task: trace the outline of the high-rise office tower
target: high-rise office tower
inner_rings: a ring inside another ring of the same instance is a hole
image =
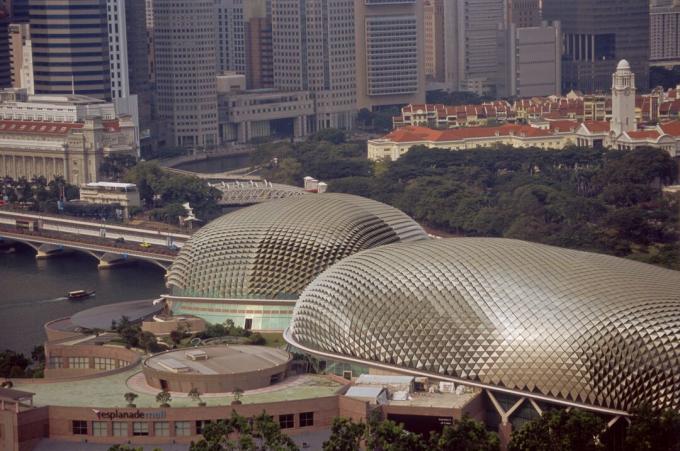
[[[218,72],[230,71],[245,75],[248,88],[272,87],[272,64],[271,20],[267,15],[266,0],[216,0],[216,6],[218,49]]]
[[[6,5],[9,5],[10,14],[12,23],[29,23],[29,0],[4,0]]]
[[[123,98],[130,96],[128,57],[128,47],[126,17],[126,0],[107,0],[107,13],[111,87],[111,94],[112,98]]]
[[[160,144],[188,147],[211,147],[218,144],[218,128],[216,82],[216,41],[215,37],[216,23],[214,12],[214,0],[153,0],[157,112],[167,134],[162,140]]]
[[[10,43],[9,36],[10,14],[10,10],[9,5],[1,1],[0,2],[0,88],[10,87],[12,84],[10,57]]]
[[[403,0],[396,2],[380,0],[355,0],[356,29],[357,99],[358,108],[371,108],[412,103],[422,103],[425,99],[425,66],[424,53],[425,45],[423,7],[423,0]]]
[[[271,0],[274,83],[277,89],[296,91],[308,90],[313,92],[316,100],[316,122],[306,124],[307,130],[312,131],[325,128],[351,128],[356,108],[356,86],[355,27],[354,0],[338,0],[330,2],[325,0]]]
[[[677,61],[680,57],[680,0],[652,0],[650,7],[650,60],[659,62],[666,61]]]
[[[104,99],[111,99],[108,30],[106,7],[106,0],[30,0],[30,16],[33,57],[35,90],[36,94],[81,94]]]
[[[545,23],[537,27],[519,27],[513,23],[509,23],[506,27],[498,31],[498,79],[496,85],[496,92],[499,97],[518,97],[523,98],[556,95],[561,94],[561,69],[562,35],[559,21],[552,24]]]
[[[424,0],[423,10],[424,12],[424,61],[425,73],[428,80],[439,82],[444,82],[445,78],[445,25],[444,0]]]
[[[538,27],[541,26],[541,0],[509,0],[508,15],[509,22],[513,23],[518,28]]]
[[[12,87],[17,88],[25,88],[28,94],[34,94],[32,51],[32,44],[30,34],[30,24],[26,23],[12,23],[9,28],[10,50],[10,61],[12,72]]]
[[[454,18],[457,22],[455,27],[457,47],[456,51],[447,52],[447,59],[455,52],[458,84],[460,89],[481,93],[491,90],[495,81],[497,70],[497,34],[499,27],[506,23],[507,19],[506,0],[459,0],[450,6],[457,10],[448,12],[446,16],[450,20]]]
[[[125,21],[127,38],[128,80],[130,93],[137,96],[137,104],[139,120],[138,128],[142,139],[140,144],[143,149],[150,145],[149,141],[145,139],[150,137],[152,132],[153,108],[153,94],[151,82],[149,75],[149,56],[147,23],[145,14],[146,6],[144,1],[136,0],[125,0]]]
[[[274,86],[273,75],[272,25],[270,17],[253,17],[246,23],[247,53],[247,86],[252,89],[265,88],[270,88]]]
[[[231,71],[246,75],[246,49],[244,0],[216,0],[217,29],[218,49],[218,68],[219,72]]]
[[[564,40],[562,90],[578,89],[585,92],[606,91],[610,88],[611,76],[619,60],[626,59],[637,76],[638,89],[648,88],[649,34],[649,2],[638,0],[573,0],[568,2],[563,0],[543,0],[543,17],[547,20],[559,20],[562,25]]]

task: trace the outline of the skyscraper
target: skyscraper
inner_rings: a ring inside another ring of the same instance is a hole
[[[422,103],[425,99],[425,61],[424,57],[425,41],[423,10],[423,0],[402,0],[398,2],[379,0],[355,0],[356,35],[357,93],[358,108],[371,108],[412,103]]]
[[[563,71],[562,81],[564,90],[578,89],[586,92],[603,91],[608,90],[611,80],[611,75],[620,59],[626,59],[636,74],[638,89],[648,88],[649,33],[649,2],[638,0],[574,0],[567,2],[563,0],[543,0],[543,17],[547,20],[557,20],[561,22],[564,36]]]
[[[445,78],[445,27],[444,0],[424,0],[424,4],[423,8],[424,14],[424,57],[425,73],[428,80],[443,82]]]
[[[340,0],[329,2],[325,0],[272,0],[272,31],[274,78],[275,88],[294,91],[308,90],[314,93],[317,111],[315,123],[307,124],[307,129],[311,131],[326,128],[351,128],[356,107],[355,23],[354,8],[354,0]]]
[[[35,87],[36,93],[81,94],[109,100],[111,96],[109,56],[109,47],[107,27],[106,0],[30,0],[30,15]]]
[[[218,43],[218,58],[217,63],[219,72],[230,71],[245,75],[248,88],[272,87],[273,83],[272,41],[271,18],[267,16],[266,0],[216,0],[217,33]]]
[[[541,24],[541,0],[509,0],[509,7],[508,14],[509,22],[513,23],[518,28],[539,27]]]
[[[458,48],[456,52],[459,87],[463,90],[475,91],[480,94],[491,89],[496,78],[497,68],[497,33],[500,26],[507,22],[506,0],[458,0],[455,14],[457,23],[456,30],[457,34],[456,39]]]
[[[561,67],[562,35],[559,21],[552,24],[545,23],[536,27],[519,27],[513,23],[509,23],[506,27],[498,31],[498,79],[496,85],[496,92],[499,97],[540,97],[561,94]]]
[[[10,87],[12,84],[10,57],[10,48],[9,33],[10,17],[9,6],[0,0],[0,88]]]
[[[218,144],[218,128],[216,84],[216,41],[215,37],[216,23],[214,12],[214,0],[154,0],[153,6],[154,16],[154,32],[157,109],[167,135],[162,139],[160,144],[188,147],[210,147]]]
[[[680,0],[652,0],[650,7],[650,61],[671,61],[680,59]]]
[[[107,0],[107,12],[108,30],[111,90],[112,98],[123,98],[130,96],[128,57],[127,24],[126,26],[126,0]]]

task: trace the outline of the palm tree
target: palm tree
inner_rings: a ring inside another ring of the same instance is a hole
[[[134,403],[135,399],[139,397],[138,396],[137,394],[132,392],[128,392],[124,394],[125,401],[127,402],[127,407],[137,407]]]
[[[156,397],[156,401],[160,404],[160,407],[170,407],[171,397],[170,393],[165,389],[158,393]]]
[[[234,399],[231,404],[238,405],[243,404],[240,400],[244,392],[244,390],[240,388],[237,387],[232,391]]]

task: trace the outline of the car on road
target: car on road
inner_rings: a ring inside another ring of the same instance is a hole
[[[146,249],[151,247],[151,244],[145,241],[141,243],[140,242],[139,246]]]

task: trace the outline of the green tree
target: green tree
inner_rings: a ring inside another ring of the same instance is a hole
[[[644,405],[633,410],[630,418],[631,422],[627,430],[625,441],[625,449],[631,451],[680,451],[680,413],[671,409],[657,409],[653,408],[649,405]]]
[[[6,350],[0,353],[0,376],[6,378],[25,377],[27,374],[27,370],[32,362],[22,354],[11,350]]]
[[[366,425],[363,423],[354,423],[351,419],[337,417],[332,420],[331,435],[328,440],[323,443],[323,451],[353,451],[361,449],[361,444],[364,439],[366,431]]]
[[[433,436],[431,447],[436,445],[436,449],[444,451],[496,451],[500,449],[500,441],[498,435],[488,431],[483,423],[475,420],[465,414],[462,419],[454,421],[452,425],[444,427],[441,434]]]
[[[312,139],[318,141],[326,141],[336,145],[346,142],[346,137],[345,132],[338,129],[328,128],[319,131],[314,135],[313,135]]]
[[[220,451],[224,450],[237,451],[297,451],[298,449],[292,439],[281,432],[279,425],[268,415],[264,412],[249,419],[239,415],[236,411],[232,411],[232,417],[227,421],[220,421],[205,425],[202,434],[202,439],[190,445],[190,451]],[[236,439],[229,439],[233,435],[237,435]]]
[[[156,336],[152,332],[146,331],[140,331],[138,337],[139,346],[148,352],[154,352],[158,347]]]
[[[605,430],[606,423],[603,419],[591,413],[576,409],[569,410],[554,410],[545,412],[541,417],[526,424],[519,430],[514,432],[508,447],[508,451],[592,451],[605,449],[597,437]]]
[[[137,159],[134,155],[128,154],[112,154],[104,157],[99,168],[101,174],[109,179],[118,180],[131,168],[137,163]]]
[[[384,420],[379,422],[369,421],[368,436],[366,442],[367,448],[376,451],[425,451],[429,449],[428,445],[420,435],[407,431],[402,424],[398,424],[390,420]]]
[[[156,395],[156,400],[160,405],[160,407],[170,407],[170,403],[172,400],[171,395],[168,391],[164,389]]]
[[[237,387],[233,389],[232,393],[234,400],[233,398],[232,404],[233,404],[237,405],[242,404],[241,399],[243,395],[244,391],[242,388]]]
[[[202,400],[201,398],[202,394],[198,388],[194,387],[188,392],[188,394],[189,398],[193,400],[194,402],[198,403],[199,406],[204,406],[205,404]]]
[[[127,404],[127,407],[136,407],[134,403],[134,402],[138,397],[139,396],[135,393],[131,392],[127,392],[124,394],[124,398]]]

